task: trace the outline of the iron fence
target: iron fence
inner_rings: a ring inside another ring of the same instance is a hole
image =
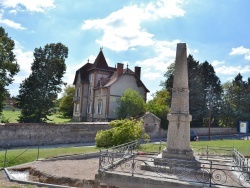
[[[248,158],[246,158],[241,154],[234,148],[233,151],[233,160],[236,165],[239,166],[240,169],[247,174],[248,174],[249,177],[250,175],[250,166],[249,162],[250,162]]]
[[[232,160],[233,152],[234,147],[222,147],[204,146],[193,146],[192,148],[196,155],[200,156],[200,158],[205,158],[207,161],[209,158],[213,158],[214,159],[219,157],[220,158],[229,159],[227,160]]]
[[[99,172],[105,173],[110,171],[113,172],[125,174],[132,176],[140,177],[141,176],[155,179],[156,178],[160,178],[164,180],[174,180],[197,183],[211,187],[217,186],[228,187],[250,187],[250,180],[249,167],[243,166],[243,159],[237,158],[238,162],[234,163],[233,162],[232,158],[236,158],[235,150],[232,148],[224,148],[206,147],[196,148],[196,154],[200,153],[199,157],[201,157],[199,161],[189,162],[171,159],[165,159],[159,162],[157,157],[140,152],[140,147],[137,147],[137,149],[129,154],[109,152],[106,150],[105,152],[101,152],[99,163]],[[216,155],[217,153],[217,160],[214,160]]]

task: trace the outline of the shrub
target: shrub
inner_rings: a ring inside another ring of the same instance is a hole
[[[126,143],[132,141],[138,140],[141,138],[146,139],[144,138],[148,139],[149,137],[148,135],[144,133],[144,130],[142,126],[142,121],[140,121],[133,119],[125,119],[123,120],[115,120],[110,122],[110,124],[113,128],[103,131],[98,131],[98,132],[95,139],[97,147],[106,147],[118,145]]]
[[[113,136],[113,131],[111,128],[110,130],[100,131],[98,131],[95,138],[97,148],[98,147],[108,147],[113,145],[112,134]]]
[[[0,123],[9,123],[9,118],[3,117],[5,116],[0,114]]]

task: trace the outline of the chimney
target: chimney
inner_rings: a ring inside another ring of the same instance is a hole
[[[141,72],[141,67],[134,66],[136,67],[134,69],[135,75],[137,75],[137,76],[140,80]]]
[[[117,63],[117,75],[118,77],[123,74],[123,64],[121,63]]]

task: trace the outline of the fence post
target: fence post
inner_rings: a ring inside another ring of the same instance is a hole
[[[209,178],[209,187],[212,187],[212,161],[210,161],[210,165]]]
[[[6,167],[6,163],[7,153],[7,148],[5,148],[5,152],[4,163],[4,169]]]
[[[208,161],[208,144],[207,146],[206,153],[207,159]]]
[[[114,153],[112,151],[110,157],[111,155],[111,166],[113,169],[114,163]]]
[[[102,151],[100,149],[99,161],[99,165],[98,172],[102,171],[101,170],[101,166],[102,156]]]
[[[132,177],[134,176],[134,172],[135,168],[134,170],[135,166],[134,160],[134,156],[133,154],[132,163]]]
[[[40,149],[39,144],[38,146],[38,150],[37,157],[37,161],[39,159]]]
[[[160,140],[159,153],[158,154],[162,153],[161,152],[161,140]]]

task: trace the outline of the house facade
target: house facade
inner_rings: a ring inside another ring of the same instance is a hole
[[[74,109],[73,118],[78,121],[108,121],[116,118],[116,113],[115,111],[118,106],[117,100],[122,96],[125,91],[129,88],[135,90],[140,93],[142,97],[146,100],[147,93],[149,91],[142,82],[140,78],[141,72],[141,67],[135,67],[133,71],[128,68],[128,65],[125,69],[123,63],[117,63],[117,67],[109,67],[103,53],[101,49],[94,63],[87,63],[80,68],[76,71],[75,78],[73,83],[76,89],[74,100]]]

